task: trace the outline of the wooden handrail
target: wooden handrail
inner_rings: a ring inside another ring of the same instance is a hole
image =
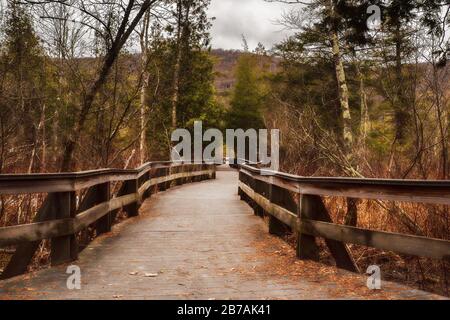
[[[25,271],[40,241],[46,239],[52,239],[51,261],[53,265],[67,262],[76,259],[78,253],[75,234],[91,225],[95,225],[98,234],[109,231],[118,210],[123,209],[131,216],[136,216],[140,205],[144,199],[149,197],[157,186],[161,191],[169,188],[173,183],[180,184],[192,181],[215,178],[215,166],[213,165],[164,161],[165,162],[149,162],[136,169],[127,170],[113,169],[104,169],[73,173],[35,174],[22,174],[0,175],[0,194],[45,193],[49,194],[40,209],[33,223],[0,228],[0,246],[19,245],[14,256],[0,278],[7,278],[21,274]],[[75,192],[83,189],[89,189],[77,209],[74,198]],[[116,196],[111,195],[110,182],[122,182],[122,186]]]
[[[248,165],[241,165],[241,172],[246,173],[263,182],[270,183],[297,193],[304,194],[324,196],[338,196],[365,199],[372,199],[426,203],[450,205],[450,181],[432,180],[414,180],[380,179],[342,178],[318,177],[304,177],[278,172],[255,168]]]
[[[450,181],[399,180],[377,179],[331,178],[311,178],[296,176],[278,172],[272,172],[247,165],[240,165],[238,192],[242,199],[250,203],[255,208],[255,214],[262,212],[269,216],[269,231],[274,234],[279,234],[286,230],[286,226],[298,234],[297,251],[299,258],[318,260],[318,248],[315,243],[315,236],[324,238],[338,266],[353,271],[357,271],[357,267],[351,257],[345,243],[351,243],[406,254],[446,260],[450,260],[450,241],[442,239],[365,229],[337,224],[333,223],[329,214],[322,201],[321,196],[339,196],[357,198],[416,202],[423,203],[450,204]],[[292,193],[298,194],[299,200],[292,198]]]
[[[69,173],[48,173],[26,174],[0,174],[0,194],[42,193],[55,192],[61,192],[76,191],[90,187],[97,184],[135,179],[139,178],[153,169],[164,167],[168,167],[179,166],[183,164],[182,162],[175,163],[168,161],[161,161],[159,162],[149,162],[136,169],[103,169]]]

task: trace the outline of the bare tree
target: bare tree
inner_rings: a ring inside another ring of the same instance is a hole
[[[84,18],[81,22],[102,37],[103,37],[107,46],[99,72],[95,80],[89,85],[83,98],[74,124],[69,130],[69,132],[63,144],[60,169],[62,171],[70,171],[73,167],[73,155],[82,131],[83,131],[86,121],[95,99],[100,90],[105,83],[118,56],[121,50],[124,46],[132,33],[150,7],[159,0],[127,0],[129,1],[115,0],[109,1],[107,6],[96,1],[86,0],[75,0],[71,3],[57,0],[50,0],[40,1],[26,0],[27,3],[42,6],[53,5],[57,3],[68,6],[77,10],[79,15]]]

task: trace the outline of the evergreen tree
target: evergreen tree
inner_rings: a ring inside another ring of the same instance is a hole
[[[24,171],[32,172],[36,166],[35,158],[38,150],[38,145],[42,145],[41,164],[45,166],[45,124],[46,114],[55,101],[53,93],[49,91],[52,84],[50,71],[47,67],[46,57],[33,27],[32,18],[26,6],[15,0],[8,1],[4,19],[3,40],[1,48],[0,59],[2,78],[2,85],[0,89],[0,123],[15,123],[16,133],[11,139],[24,142],[31,147],[19,155],[17,159],[24,158]]]
[[[227,118],[227,124],[228,128],[235,128],[248,129],[252,128],[256,129],[263,128],[264,124],[262,114],[263,95],[261,91],[261,88],[258,77],[257,63],[255,58],[252,54],[244,53],[239,59],[236,71],[236,83],[231,102],[231,108],[228,113]]]

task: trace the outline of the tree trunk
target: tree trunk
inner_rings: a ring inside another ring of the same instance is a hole
[[[140,129],[139,148],[139,152],[140,162],[141,166],[147,159],[146,154],[146,110],[148,109],[147,98],[147,92],[149,84],[149,74],[145,71],[143,75],[143,83],[141,88],[140,103]]]
[[[179,98],[179,84],[180,72],[182,56],[183,48],[189,46],[189,31],[188,33],[191,4],[189,2],[185,4],[185,11],[183,15],[183,2],[180,0],[178,4],[179,8],[178,14],[177,39],[177,49],[176,62],[174,68],[173,84],[172,109],[172,128],[176,130],[177,124],[177,106]]]
[[[46,132],[45,119],[46,106],[44,102],[42,113],[42,121],[41,119],[42,127],[42,141],[41,168],[41,172],[46,172],[47,154]]]
[[[148,71],[149,56],[148,39],[148,33],[150,21],[150,13],[151,12],[147,11],[144,17],[143,24],[143,29],[140,35],[141,57],[141,68],[142,82],[140,96],[140,127],[139,150],[139,156],[141,165],[147,160],[146,157],[146,111],[148,108],[148,101],[147,97],[149,85],[150,75]]]
[[[45,129],[42,128],[46,128],[45,127],[45,103],[43,106],[41,115],[40,120],[38,126],[35,130],[33,148],[31,153],[30,160],[28,168],[27,173],[31,173],[33,172],[34,162],[36,156],[39,143],[39,134],[41,130],[42,129],[43,129],[43,134],[44,132],[42,139],[43,139],[42,143],[43,147],[43,161],[45,158],[45,153],[44,149],[45,143]]]
[[[367,95],[365,89],[364,78],[360,67],[358,63],[356,67],[359,80],[360,106],[361,117],[360,122],[360,139],[361,145],[365,150],[365,145],[368,132],[369,128],[369,114],[367,100]]]
[[[341,55],[341,51],[339,41],[338,29],[336,25],[333,25],[331,31],[331,36],[332,50],[334,61],[339,98],[343,129],[343,139],[345,151],[344,152],[352,165],[353,166],[354,161],[352,151],[354,141],[351,124],[351,116],[349,104],[349,93],[344,66]],[[356,226],[357,220],[357,200],[349,198],[347,200],[347,213],[345,219],[345,223],[349,225]],[[335,13],[335,2],[331,0],[330,3],[331,16],[332,20],[336,20]],[[334,24],[337,22],[333,21]]]
[[[448,126],[447,113],[445,109],[442,105],[441,98],[441,91],[439,81],[439,77],[436,64],[433,60],[433,89],[435,97],[435,102],[437,114],[439,129],[439,139],[441,147],[441,179],[447,179],[448,175],[448,147],[447,128]]]
[[[334,59],[334,63],[335,67],[339,98],[343,127],[343,139],[347,152],[350,151],[353,143],[353,136],[351,126],[351,116],[349,104],[349,97],[348,88],[346,80],[345,70],[343,64],[340,51],[339,40],[338,36],[337,31],[333,30],[331,32],[332,47],[332,51]]]
[[[177,108],[179,92],[179,76],[181,60],[182,55],[181,44],[181,38],[183,14],[182,1],[178,1],[177,8],[177,30],[176,59],[173,71],[172,94],[171,102],[172,110],[172,117],[171,122],[172,130],[175,130],[177,126]]]
[[[402,145],[405,141],[406,137],[406,133],[409,121],[409,116],[406,99],[405,98],[405,87],[403,83],[404,79],[402,73],[403,68],[402,59],[402,39],[400,23],[396,26],[395,35],[395,62],[396,92],[396,100],[393,107],[394,111],[396,136],[395,135],[396,140]]]
[[[124,17],[121,22],[114,40],[104,59],[102,67],[96,80],[90,88],[84,98],[78,118],[75,124],[72,128],[64,144],[60,169],[61,172],[70,171],[73,167],[73,155],[91,108],[98,93],[105,83],[113,65],[115,62],[122,48],[141,19],[151,6],[157,0],[145,0],[140,6],[139,11],[131,21],[130,20],[131,13],[135,5],[135,1],[129,1],[124,13]]]

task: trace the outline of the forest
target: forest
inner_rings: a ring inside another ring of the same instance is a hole
[[[210,30],[215,19],[208,16],[209,0],[65,0],[2,0],[0,5],[0,174],[70,172],[103,168],[134,168],[150,160],[168,160],[172,149],[171,132],[178,127],[192,130],[194,121],[202,121],[204,129],[279,129],[281,136],[280,157],[281,171],[306,176],[441,180],[450,180],[449,146],[450,76],[450,7],[446,0],[326,0],[278,1],[292,4],[276,23],[292,34],[270,49],[261,44],[250,49],[244,34],[240,52],[212,49]],[[327,207],[333,208],[333,219],[343,224],[450,240],[450,216],[447,206],[336,198],[325,199]],[[408,256],[357,246],[350,246],[356,261],[362,268],[374,263],[385,266],[386,278],[449,296],[450,262]],[[0,195],[0,227],[30,222],[44,197],[26,195],[18,197]],[[369,25],[367,8],[374,5],[380,8],[381,18]],[[45,242],[36,258],[35,267],[49,262]],[[4,259],[8,259],[9,249],[0,252],[0,270]],[[331,263],[330,257],[324,253],[320,260]],[[277,1],[261,0],[261,6]]]

